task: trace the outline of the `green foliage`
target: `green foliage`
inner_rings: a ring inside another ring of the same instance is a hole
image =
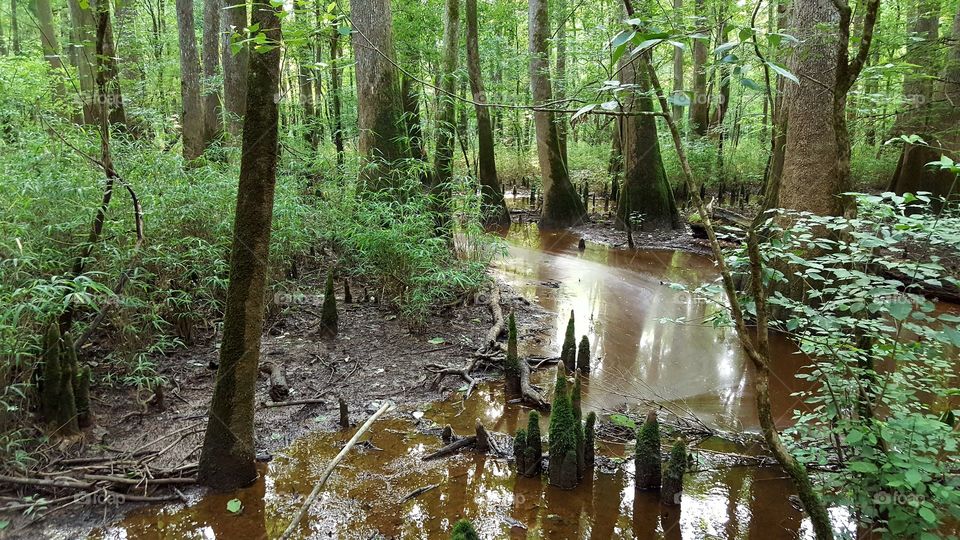
[[[338,316],[337,305],[333,281],[333,271],[328,271],[325,285],[324,300],[322,306],[320,326],[322,333],[328,337],[334,337],[338,332]]]
[[[785,439],[796,457],[809,466],[835,465],[837,473],[821,475],[820,491],[830,503],[852,506],[864,521],[885,531],[891,537],[915,537],[959,516],[960,492],[957,488],[957,432],[940,420],[954,407],[956,350],[960,345],[960,318],[920,295],[923,287],[958,287],[956,269],[945,266],[949,256],[960,252],[960,219],[955,210],[932,214],[926,194],[884,195],[856,195],[858,213],[852,218],[777,213],[762,223],[766,241],[760,245],[765,289],[773,291],[768,301],[779,315],[773,328],[793,338],[812,363],[799,376],[812,384],[798,394],[806,403],[805,411],[795,413],[795,422]],[[741,248],[732,252],[733,269],[744,277],[749,270],[746,252]],[[756,306],[749,296],[744,303],[752,315]]]
[[[451,540],[479,540],[479,536],[476,531],[472,523],[468,520],[462,519],[456,523],[451,533]]]

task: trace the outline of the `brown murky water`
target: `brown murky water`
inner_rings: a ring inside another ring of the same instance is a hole
[[[790,483],[777,468],[712,466],[707,458],[685,478],[682,506],[669,509],[660,505],[655,494],[634,493],[631,459],[616,467],[600,467],[574,491],[558,491],[539,479],[515,478],[509,461],[469,453],[424,463],[422,457],[442,446],[437,435],[424,433],[426,426],[451,424],[458,433],[470,432],[477,417],[491,430],[509,434],[526,421],[526,409],[505,405],[500,385],[482,385],[466,403],[455,397],[428,407],[419,423],[406,410],[378,423],[365,446],[351,454],[335,472],[324,493],[302,525],[298,536],[318,538],[446,538],[454,521],[469,517],[485,538],[629,539],[662,538],[797,538],[811,535],[800,513],[789,504]],[[733,334],[702,322],[716,308],[669,287],[662,282],[698,283],[715,278],[711,260],[687,253],[667,251],[629,252],[589,244],[584,252],[577,251],[578,237],[565,233],[541,233],[528,225],[511,231],[509,254],[496,264],[496,271],[527,298],[556,315],[540,339],[526,339],[522,352],[552,356],[558,354],[570,309],[575,310],[577,333],[590,335],[595,368],[584,387],[584,408],[601,412],[646,399],[664,401],[670,410],[694,414],[719,429],[756,429],[756,413],[750,371]],[[190,506],[147,507],[116,524],[93,532],[95,538],[267,538],[279,536],[326,465],[352,433],[317,433],[297,441],[262,469],[261,479],[253,486],[234,493],[205,495]],[[805,363],[786,342],[775,343],[777,384],[773,389],[775,412],[785,425],[795,404],[788,394],[800,387],[793,374]],[[631,448],[603,442],[597,452],[618,462]],[[245,508],[238,516],[228,513],[226,503],[238,497]],[[410,492],[434,484],[435,488],[405,501]],[[686,325],[660,321],[685,317]],[[550,374],[539,374],[538,380],[547,381]]]

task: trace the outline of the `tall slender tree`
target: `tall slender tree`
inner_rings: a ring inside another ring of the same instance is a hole
[[[560,148],[559,139],[554,113],[547,110],[535,110],[534,115],[537,147],[543,191],[543,204],[539,226],[546,229],[567,227],[581,222],[585,216],[586,212],[582,202],[570,180],[569,173]],[[552,99],[552,93],[549,70],[548,38],[550,34],[549,23],[548,0],[530,0],[529,5],[529,17],[528,22],[530,55],[530,82],[533,105],[547,109]]]
[[[208,146],[215,140],[221,137],[223,129],[220,84],[216,82],[220,73],[221,58],[220,53],[220,42],[221,12],[223,8],[223,0],[203,0],[202,66],[203,80],[201,85],[204,132],[204,147]]]
[[[222,41],[222,63],[224,84],[223,103],[223,109],[225,113],[227,130],[231,136],[236,137],[240,135],[243,124],[243,116],[246,110],[247,75],[249,56],[249,47],[242,42],[244,29],[248,27],[248,8],[246,0],[224,0],[224,10],[221,22],[223,34]]]
[[[441,187],[448,186],[452,178],[452,171],[454,147],[454,138],[456,130],[456,102],[459,31],[459,0],[445,0],[444,5],[442,54],[439,91],[437,97],[437,107],[436,126],[437,140],[434,155],[432,186],[437,195],[441,197]]]
[[[707,80],[708,38],[698,38],[693,41],[693,76],[692,99],[689,111],[691,132],[699,136],[705,135],[709,126],[709,115],[710,105],[707,90]],[[697,20],[698,33],[702,35],[708,35],[708,29],[706,16],[704,12],[705,8],[705,0],[695,0],[695,9]]]
[[[340,28],[336,18],[332,27],[329,43],[330,51],[330,98],[331,134],[335,149],[338,168],[342,168],[344,161],[344,145],[341,106],[341,75],[339,63],[340,51]]]
[[[673,54],[673,84],[672,91],[674,98],[674,104],[672,110],[672,115],[679,120],[683,115],[683,110],[682,106],[678,104],[678,98],[683,95],[684,87],[684,50],[678,47],[674,47]],[[682,6],[682,0],[673,0],[673,16],[676,23],[681,24],[683,19]]]
[[[55,87],[59,96],[63,97],[65,93],[63,82],[64,73],[57,33],[58,29],[54,24],[52,10],[50,0],[36,0],[36,6],[37,16],[40,33],[41,47],[44,57],[49,64],[51,69],[51,76],[57,81]]]
[[[186,161],[194,160],[204,153],[205,141],[204,115],[200,92],[200,64],[197,48],[194,21],[194,7],[193,0],[176,0],[176,8],[178,28],[181,81],[181,96],[182,100],[181,117],[183,156]]]
[[[223,334],[218,371],[199,463],[198,479],[201,484],[223,490],[235,489],[250,484],[257,478],[254,443],[254,399],[261,341],[278,149],[278,130],[279,108],[275,99],[280,75],[281,29],[276,9],[269,4],[253,3],[253,20],[274,48],[251,55],[243,136],[239,183]]]
[[[508,227],[510,223],[510,215],[505,203],[501,186],[497,174],[494,139],[489,107],[483,106],[487,101],[481,73],[479,47],[479,37],[477,6],[477,0],[466,0],[467,38],[467,61],[470,84],[476,112],[478,140],[478,174],[481,191],[481,200],[485,225],[491,226]]]

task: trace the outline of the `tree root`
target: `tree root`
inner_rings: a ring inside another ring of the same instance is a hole
[[[443,439],[452,441],[438,450],[424,457],[422,461],[427,461],[454,454],[465,448],[472,448],[482,452],[492,451],[499,455],[504,455],[502,450],[498,447],[494,440],[484,426],[476,419],[475,430],[475,434],[464,437],[457,437],[448,426],[444,429],[444,434]]]

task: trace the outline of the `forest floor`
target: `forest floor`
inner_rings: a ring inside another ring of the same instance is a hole
[[[394,414],[409,414],[464,388],[465,383],[449,374],[434,388],[431,365],[459,368],[469,364],[475,353],[484,346],[484,338],[493,323],[485,294],[433,314],[421,330],[410,330],[388,306],[373,302],[342,303],[342,290],[337,290],[340,332],[334,340],[323,339],[318,332],[323,283],[319,278],[300,281],[301,294],[266,322],[261,351],[261,365],[268,361],[282,368],[291,393],[279,406],[270,400],[270,376],[260,372],[256,390],[255,434],[257,461],[269,461],[274,454],[310,432],[337,430],[339,419],[338,398],[343,398],[349,409],[351,423],[357,424],[387,399],[398,406]],[[125,458],[137,451],[153,450],[161,453],[149,462],[150,469],[168,470],[197,462],[217,371],[211,367],[218,359],[218,336],[206,335],[191,346],[172,353],[163,360],[159,373],[168,380],[162,404],[146,404],[134,392],[118,395],[117,388],[95,387],[90,390],[95,423],[85,431],[84,442],[65,449],[47,448],[48,472],[64,459]],[[131,509],[131,505],[73,505],[62,509],[52,503],[47,519],[42,510],[29,517],[8,512],[11,523],[5,534],[69,538],[85,535],[92,528],[117,519]],[[522,339],[536,339],[546,313],[500,283],[502,308],[518,312],[518,331]],[[323,403],[293,404],[309,398]],[[143,488],[133,487],[127,493],[143,493]],[[38,492],[52,500],[47,488]],[[170,493],[162,485],[156,493]],[[27,488],[24,493],[37,493],[37,489]],[[479,379],[499,376],[493,372]]]

